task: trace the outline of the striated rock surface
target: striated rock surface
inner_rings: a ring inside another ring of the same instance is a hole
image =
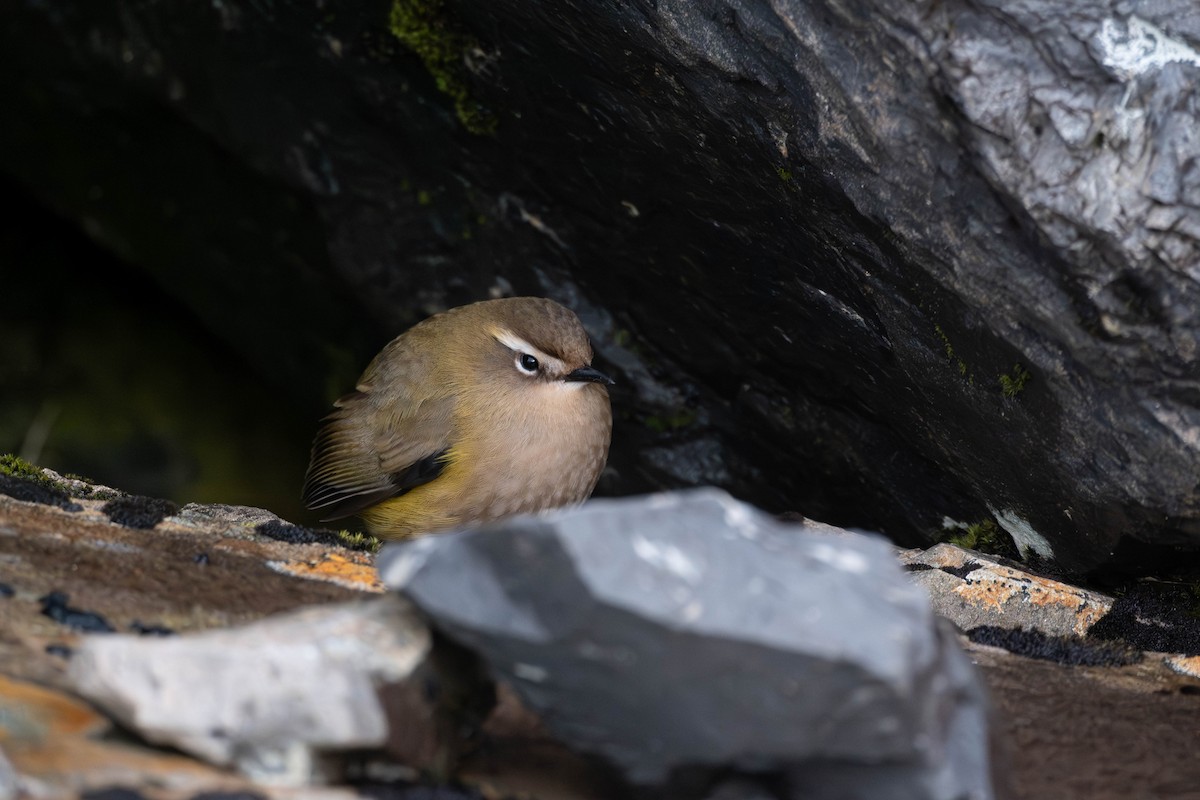
[[[689,797],[702,777],[727,770],[748,771],[784,781],[788,798],[991,798],[987,718],[980,680],[950,635],[938,626],[924,594],[906,579],[883,539],[782,524],[718,491],[704,490],[628,501],[596,502],[580,510],[514,521],[388,547],[379,556],[382,578],[413,601],[441,632],[483,656],[496,678],[512,687],[554,735],[578,751],[602,755],[634,785],[657,785]]]

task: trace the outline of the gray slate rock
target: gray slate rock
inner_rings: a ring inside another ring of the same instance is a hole
[[[379,693],[411,712],[419,703],[404,703],[396,687],[410,683],[418,696],[425,691],[421,672],[431,648],[430,634],[407,604],[394,597],[358,603],[313,607],[239,627],[163,639],[118,635],[88,637],[71,660],[69,675],[77,691],[151,742],[173,746],[218,765],[232,766],[259,782],[301,786],[321,777],[318,756],[324,752],[383,746],[389,742],[389,713]],[[411,728],[426,727],[427,741],[433,739],[431,716],[411,715],[406,721]],[[420,739],[419,732],[408,731],[408,740]]]
[[[725,768],[785,775],[795,798],[990,798],[985,704],[977,676],[951,636],[938,626],[924,593],[905,578],[885,540],[856,534],[834,534],[781,523],[715,489],[621,501],[597,501],[577,509],[389,546],[379,555],[380,576],[416,604],[447,636],[482,655],[498,679],[514,686],[522,699],[567,746],[609,759],[634,785],[667,785],[685,771]]]

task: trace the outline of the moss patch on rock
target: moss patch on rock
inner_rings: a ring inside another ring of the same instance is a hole
[[[466,130],[476,135],[490,135],[495,132],[498,122],[495,116],[473,98],[469,86],[466,54],[480,49],[478,41],[459,27],[445,12],[443,0],[394,0],[389,17],[389,27],[392,33],[410,50],[419,57],[435,82],[437,89],[452,100],[458,118]]]

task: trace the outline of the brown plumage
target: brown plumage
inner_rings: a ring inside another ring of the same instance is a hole
[[[548,299],[524,297],[479,302],[432,316],[392,341],[371,361],[354,392],[340,399],[317,433],[303,492],[304,503],[330,520],[359,513],[375,536],[398,538],[581,502],[590,494],[606,461],[611,432],[611,412],[606,386],[612,381],[591,367],[592,347],[576,314]]]

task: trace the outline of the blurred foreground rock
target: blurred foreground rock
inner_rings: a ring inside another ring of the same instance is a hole
[[[469,786],[437,789],[441,798],[521,797],[567,800],[668,796],[736,800],[819,797],[849,778],[843,796],[896,797],[953,760],[929,796],[980,773],[982,712],[970,671],[986,679],[996,713],[998,796],[1095,800],[1185,796],[1200,780],[1194,757],[1200,690],[1188,618],[1129,593],[1114,600],[1019,571],[1010,563],[950,546],[903,554],[912,579],[969,634],[954,638],[900,573],[882,542],[811,524],[783,526],[720,495],[649,497],[408,544],[385,558],[387,572],[407,585],[436,626],[430,639],[397,597],[382,595],[368,555],[332,543],[331,533],[293,527],[258,509],[190,505],[172,514],[156,502],[86,496],[111,492],[47,475],[51,485],[0,483],[0,752],[0,779],[26,796],[58,800],[115,789],[155,800],[186,800],[219,791],[277,798],[429,797],[417,779],[456,776]],[[1064,611],[1082,596],[1111,605],[1081,639]],[[824,758],[854,752],[899,756],[854,772]],[[242,773],[147,744],[165,737]],[[112,717],[78,699],[74,686],[96,687]],[[921,730],[956,741],[907,741],[897,734]],[[955,638],[981,669],[972,670],[952,644]],[[738,774],[713,775],[712,763],[730,763]],[[281,777],[299,778],[309,768],[303,786],[280,787]],[[1141,652],[1165,643],[1182,648],[1169,654]],[[823,713],[814,736],[801,723]],[[806,581],[786,580],[803,567]]]
[[[852,534],[829,534],[782,523],[715,490],[629,501],[597,501],[581,509],[493,525],[484,530],[433,537],[389,547],[380,556],[384,581],[414,601],[440,631],[483,657],[497,678],[509,686],[573,749],[597,754],[617,766],[632,785],[660,786],[667,796],[686,796],[717,774],[749,771],[772,783],[782,781],[789,798],[991,798],[986,709],[980,682],[952,636],[939,630],[925,594],[906,580],[885,540]]]

